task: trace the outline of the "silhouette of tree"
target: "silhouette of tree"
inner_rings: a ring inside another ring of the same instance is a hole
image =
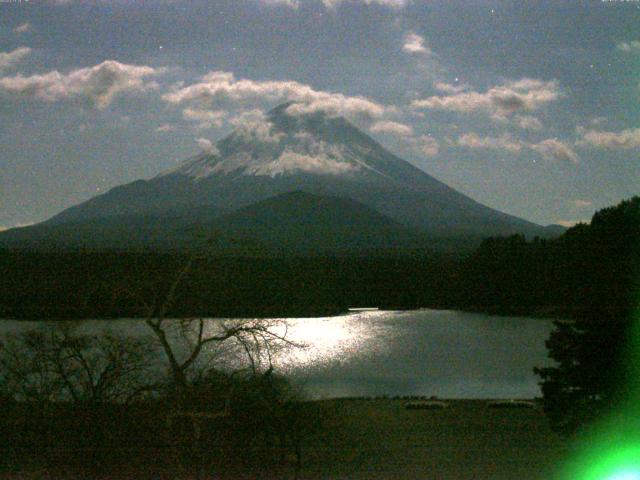
[[[45,324],[40,328],[5,336],[0,342],[0,385],[5,392],[18,400],[37,402],[70,401],[77,403],[128,403],[147,390],[152,376],[151,365],[152,348],[146,341],[108,332],[99,336],[80,333],[78,327],[67,323]]]
[[[627,357],[635,329],[634,318],[640,298],[639,282],[640,266],[640,196],[613,207],[604,209],[595,214],[590,225],[571,229],[558,241],[563,255],[571,255],[576,271],[562,278],[570,281],[582,309],[575,320],[555,321],[555,328],[547,342],[550,357],[557,362],[557,366],[534,369],[541,378],[544,406],[554,428],[564,433],[572,433],[618,405],[634,388],[630,385],[637,381],[629,376],[629,364],[638,360]],[[572,245],[569,250],[564,245]]]

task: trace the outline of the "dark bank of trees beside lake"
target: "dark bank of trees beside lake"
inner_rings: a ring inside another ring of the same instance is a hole
[[[479,248],[462,262],[459,273],[457,304],[464,309],[509,314],[540,315],[577,319],[597,310],[602,315],[617,317],[628,310],[637,299],[640,264],[640,197],[636,197],[617,206],[604,209],[595,214],[590,224],[579,224],[569,229],[560,238],[549,240],[536,239],[529,241],[519,235],[503,238],[491,238],[484,241]]]
[[[573,318],[595,309],[612,311],[615,316],[632,302],[638,267],[638,197],[596,213],[590,225],[578,224],[556,239],[526,239],[521,235],[487,239],[472,253],[448,254],[423,251],[395,255],[388,251],[356,256],[240,256],[218,255],[214,252],[196,256],[184,252],[162,253],[147,251],[0,251],[0,316],[7,318],[112,318],[145,316],[146,306],[165,293],[180,270],[192,259],[193,267],[181,283],[169,316],[300,316],[338,313],[355,306],[373,306],[392,309],[431,308],[454,308],[504,314]]]
[[[162,297],[185,264],[192,259],[192,267],[179,286],[169,316],[263,317],[276,316],[308,316],[341,313],[351,307],[372,306],[391,309],[400,309],[425,307],[444,308],[452,306],[451,286],[457,269],[457,260],[451,256],[422,255],[393,257],[249,257],[197,256],[181,253],[75,251],[56,252],[6,251],[0,253],[0,316],[6,318],[37,319],[145,317],[147,306]]]

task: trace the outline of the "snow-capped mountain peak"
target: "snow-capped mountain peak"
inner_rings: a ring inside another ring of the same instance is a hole
[[[369,173],[384,174],[364,159],[373,149],[359,138],[348,142],[343,138],[345,126],[349,126],[356,131],[345,119],[321,113],[301,115],[291,115],[287,113],[289,103],[278,107],[263,117],[254,118],[238,126],[236,130],[227,137],[217,142],[212,152],[204,152],[187,160],[177,167],[163,173],[160,175],[182,175],[199,180],[217,175],[247,175],[277,177],[297,174],[324,175],[352,175],[365,171]],[[336,135],[339,131],[343,135]]]

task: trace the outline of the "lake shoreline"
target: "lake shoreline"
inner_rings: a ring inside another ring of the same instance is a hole
[[[531,310],[516,308],[475,307],[455,305],[421,306],[403,306],[383,305],[367,308],[374,308],[378,311],[393,312],[417,312],[425,310],[442,311],[455,311],[465,313],[484,314],[490,316],[500,316],[547,319],[552,320],[570,320],[576,318],[582,310],[563,307],[541,308]],[[349,307],[333,307],[329,306],[309,309],[289,309],[251,310],[241,308],[235,309],[222,309],[179,316],[171,315],[166,318],[180,319],[219,318],[250,319],[290,318],[296,319],[334,317],[348,315],[355,312],[349,309],[366,308],[353,306]],[[51,312],[36,316],[32,313],[24,312],[11,316],[4,315],[0,309],[0,322],[5,321],[65,321],[102,320],[106,321],[119,319],[142,320],[153,318],[143,314],[117,315],[103,315],[94,316],[63,314]]]

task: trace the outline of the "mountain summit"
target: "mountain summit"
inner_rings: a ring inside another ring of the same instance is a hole
[[[66,210],[44,223],[48,227],[87,222],[117,222],[122,218],[161,217],[181,218],[195,224],[208,221],[214,216],[227,214],[275,196],[294,191],[303,191],[317,196],[340,197],[355,201],[406,228],[439,237],[480,237],[499,234],[522,233],[528,235],[546,235],[543,227],[489,208],[456,191],[404,160],[396,156],[344,118],[321,112],[305,112],[306,104],[288,103],[277,107],[265,115],[247,119],[230,134],[206,151],[148,180],[140,180],[115,188],[104,194]]]

